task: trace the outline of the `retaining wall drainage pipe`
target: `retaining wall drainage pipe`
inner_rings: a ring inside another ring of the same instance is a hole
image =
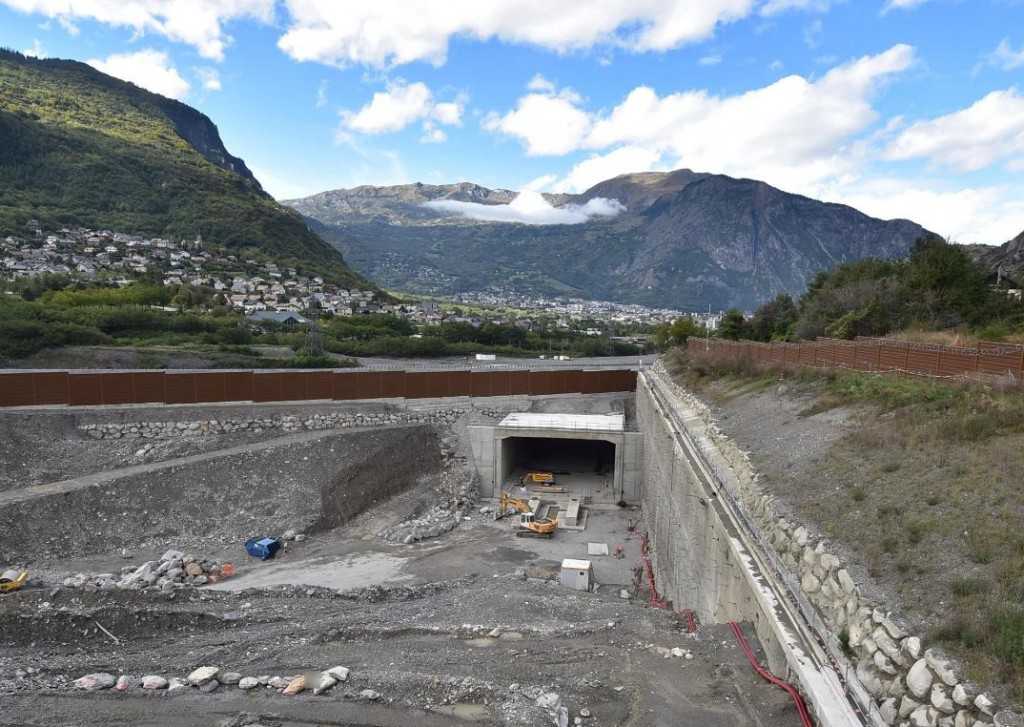
[[[732,621],[727,623],[732,630],[740,646],[754,670],[763,678],[770,683],[779,687],[790,695],[798,711],[803,727],[815,727],[803,699],[798,690],[792,685],[780,679],[765,668],[758,660],[738,623]]]

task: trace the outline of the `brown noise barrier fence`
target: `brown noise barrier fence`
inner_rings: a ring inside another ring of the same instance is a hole
[[[101,370],[53,371],[7,370],[0,373],[0,407],[56,405],[84,406],[164,403],[169,404],[207,403],[240,401],[263,402],[314,400],[348,400],[390,398],[432,398],[466,396],[474,397],[579,393],[584,394],[635,391],[637,372],[630,370],[471,371],[467,370],[431,371],[424,372],[336,370],[238,371],[234,370],[156,371]]]
[[[721,363],[737,363],[746,361],[756,365],[795,366],[846,369],[865,372],[906,374],[940,379],[1019,383],[1024,379],[1024,346],[983,342],[972,348],[913,343],[889,339],[859,338],[854,340],[819,339],[814,341],[797,343],[763,343],[743,341],[736,342],[718,339],[689,341],[688,351],[691,356]]]

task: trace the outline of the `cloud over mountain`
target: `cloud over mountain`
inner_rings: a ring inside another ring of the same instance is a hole
[[[625,211],[625,207],[616,199],[594,198],[581,205],[572,204],[561,207],[556,207],[549,203],[540,193],[529,190],[522,190],[510,204],[484,204],[453,200],[434,200],[424,203],[425,207],[466,217],[475,220],[493,222],[520,223],[530,225],[563,225],[580,224],[596,217],[613,217]]]

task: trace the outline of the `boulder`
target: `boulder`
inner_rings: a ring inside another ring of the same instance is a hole
[[[957,677],[955,664],[947,657],[945,653],[937,649],[932,648],[925,651],[924,657],[928,665],[935,674],[947,685],[951,687],[955,686],[959,681]]]
[[[971,682],[965,682],[955,686],[952,692],[952,698],[955,703],[964,707],[968,707],[973,704],[977,691],[976,687]]]
[[[895,725],[899,717],[899,712],[896,698],[889,698],[882,703],[879,708],[879,712],[886,725]]]
[[[164,562],[178,561],[184,558],[184,553],[181,551],[172,549],[168,549],[161,557],[160,560]]]
[[[221,670],[217,667],[213,666],[204,666],[196,669],[188,675],[187,679],[188,683],[194,686],[200,686],[215,679]]]
[[[238,684],[242,677],[241,673],[235,672],[224,672],[218,676],[218,680],[221,684],[230,685]]]
[[[342,666],[336,666],[327,670],[327,673],[339,682],[346,682],[350,673],[350,668]]]
[[[314,695],[320,695],[330,690],[337,684],[337,680],[328,672],[322,672],[312,681],[312,690]]]
[[[370,689],[364,689],[360,692],[359,696],[364,699],[371,701],[378,701],[381,697],[380,693],[374,690]]]
[[[955,704],[950,697],[947,689],[941,683],[934,683],[931,688],[930,701],[933,707],[941,713],[949,715],[954,714],[956,710]]]
[[[904,695],[900,700],[899,713],[900,718],[906,719],[912,713],[921,706],[921,704],[908,696]]]
[[[114,690],[123,692],[126,691],[130,688],[131,684],[130,679],[124,675],[120,675],[115,683]]]
[[[216,679],[212,679],[207,681],[198,687],[200,692],[205,693],[210,693],[217,690],[220,686],[220,682]]]
[[[909,722],[912,727],[935,727],[937,723],[937,715],[934,709],[925,706],[921,706],[911,713]]]
[[[243,690],[250,690],[255,688],[259,686],[259,679],[252,677],[244,677],[238,681],[238,687]]]
[[[919,699],[924,699],[929,694],[934,677],[928,667],[926,660],[921,659],[913,664],[908,673],[906,679],[908,688],[913,695]]]
[[[88,691],[94,691],[111,688],[116,684],[117,680],[112,674],[100,672],[86,675],[74,681],[74,687]]]
[[[168,693],[174,693],[189,689],[190,684],[186,680],[179,678],[171,678],[168,683]]]
[[[991,716],[995,713],[995,705],[991,699],[986,694],[982,693],[977,696],[974,701],[975,707],[984,714]]]
[[[167,688],[168,684],[168,680],[158,675],[149,675],[142,678],[142,688],[149,690],[157,690]]]
[[[272,688],[281,690],[287,687],[292,679],[275,676],[268,680],[268,685]]]
[[[305,675],[300,675],[291,679],[282,693],[287,696],[295,695],[305,690],[306,688],[306,679]]]

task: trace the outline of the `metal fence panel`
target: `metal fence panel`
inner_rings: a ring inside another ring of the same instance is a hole
[[[170,404],[189,403],[197,403],[195,375],[190,373],[167,372],[165,375],[165,382],[166,403]]]
[[[26,372],[2,372],[0,376],[0,406],[10,407],[15,406],[30,406],[36,403],[32,375]]]
[[[307,373],[306,382],[306,398],[313,400],[329,400],[333,398],[333,375],[331,371],[311,371]]]
[[[69,373],[69,405],[98,405],[103,403],[101,381],[102,373]]]
[[[134,403],[134,398],[131,374],[127,372],[105,372],[101,376],[102,403],[106,405],[118,405]]]
[[[196,402],[220,402],[228,400],[226,388],[226,374],[223,372],[198,372],[194,374]]]
[[[227,401],[249,401],[253,400],[253,377],[254,375],[252,371],[231,371],[225,373],[225,396]]]
[[[166,398],[165,389],[165,377],[163,371],[138,371],[130,373],[133,396],[133,402],[138,403],[164,403]]]
[[[69,389],[68,372],[38,372],[31,375],[31,381],[34,392],[34,405],[56,405],[68,403]]]
[[[403,371],[385,371],[380,373],[381,387],[381,391],[380,396],[384,398],[400,398],[406,396],[406,373]]]

